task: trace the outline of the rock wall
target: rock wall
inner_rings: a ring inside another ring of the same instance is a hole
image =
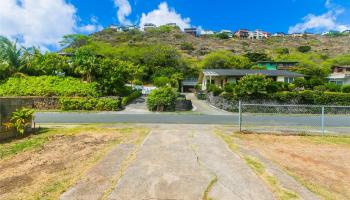
[[[0,140],[8,138],[15,136],[14,135],[13,131],[9,130],[6,130],[4,124],[8,122],[10,117],[11,117],[12,112],[16,111],[18,109],[24,108],[28,108],[42,110],[58,109],[59,107],[59,99],[54,97],[53,98],[43,97],[0,97]]]
[[[238,110],[238,102],[229,100],[224,98],[220,96],[214,96],[213,93],[208,93],[206,97],[207,101],[212,105],[216,107],[227,111],[234,112]]]

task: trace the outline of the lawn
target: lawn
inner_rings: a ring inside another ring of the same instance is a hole
[[[350,137],[336,136],[331,137],[313,136],[285,136],[271,135],[249,134],[234,134],[233,138],[246,148],[258,152],[265,157],[275,162],[290,175],[311,191],[318,195],[323,199],[350,199]]]
[[[80,127],[42,130],[40,133],[25,138],[14,140],[10,140],[0,143],[0,199],[56,199],[66,190],[70,187],[88,170],[116,145],[122,143],[139,144],[149,132],[145,129],[119,128],[121,129],[87,127]]]

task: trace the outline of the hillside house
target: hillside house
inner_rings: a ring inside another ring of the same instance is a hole
[[[336,66],[332,68],[332,72],[328,79],[330,83],[334,83],[338,85],[350,85],[350,66]]]
[[[244,39],[244,38],[248,38],[249,36],[249,31],[246,29],[242,29],[238,30],[235,34],[236,37]]]
[[[143,26],[143,30],[146,31],[152,29],[157,28],[157,26],[155,24],[151,23],[145,23]]]
[[[202,85],[202,90],[207,90],[208,83],[209,84],[214,84],[219,87],[222,88],[228,83],[234,83],[238,81],[243,77],[247,75],[261,74],[275,81],[279,82],[288,83],[292,83],[295,79],[296,78],[302,78],[305,76],[304,75],[297,73],[285,70],[256,70],[236,69],[206,69],[201,72],[199,77],[199,81]]]
[[[116,30],[118,32],[127,32],[127,31],[139,29],[140,28],[136,25],[130,25],[122,26],[114,25],[110,25],[109,28],[112,29]]]
[[[282,32],[278,32],[271,35],[273,37],[282,37],[286,36],[286,34]]]
[[[255,30],[257,31],[250,31],[249,34],[248,38],[251,39],[255,39],[259,40],[266,39],[270,37],[270,33],[260,30]]]
[[[228,37],[232,38],[234,34],[232,31],[228,30],[222,30],[218,33],[223,34],[227,34],[228,36]]]
[[[199,36],[199,32],[197,28],[195,27],[191,27],[193,28],[185,28],[184,31],[186,34],[189,34],[194,36],[197,37]]]
[[[298,62],[290,61],[281,61],[277,62],[273,61],[261,61],[257,63],[258,68],[269,70],[289,70],[294,67],[298,65]]]

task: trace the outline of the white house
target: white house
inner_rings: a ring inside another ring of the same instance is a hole
[[[262,39],[266,39],[270,37],[270,33],[260,30],[256,30],[254,31],[250,31],[249,34],[248,38],[251,39],[256,39],[260,40]]]
[[[329,82],[334,83],[338,85],[350,85],[350,66],[336,66],[332,68],[332,73],[328,78]]]
[[[304,75],[297,73],[285,70],[257,70],[237,69],[206,69],[201,72],[199,79],[199,81],[202,85],[202,90],[206,90],[208,84],[214,84],[219,87],[222,88],[228,83],[232,82],[234,83],[238,81],[243,77],[247,75],[257,74],[261,74],[273,80],[278,82],[291,83],[296,79],[294,78],[302,78],[305,76]]]

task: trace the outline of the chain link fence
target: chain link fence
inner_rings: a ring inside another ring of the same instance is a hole
[[[239,102],[237,107],[239,127],[240,131],[270,132],[270,133],[277,132],[305,134],[320,134],[324,135],[341,134],[350,134],[350,106],[335,106],[301,105],[290,105],[252,104],[241,102]]]

